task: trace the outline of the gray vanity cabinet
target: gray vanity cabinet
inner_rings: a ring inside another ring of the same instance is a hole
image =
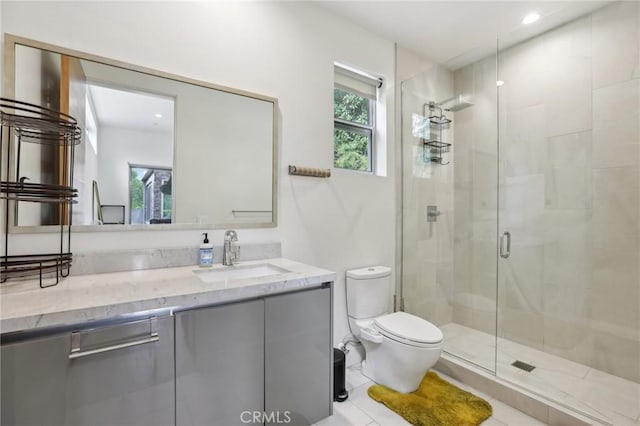
[[[264,405],[264,300],[256,300],[240,303],[181,312],[176,314],[176,426],[224,425],[228,426],[245,424],[252,418],[254,412],[262,414]]]
[[[69,331],[41,337],[4,341],[1,350],[1,425],[50,426],[103,426],[123,425],[158,426],[174,424],[174,360],[173,317],[146,319],[73,332]]]
[[[273,418],[272,423],[267,420],[266,424],[280,424],[289,417],[291,425],[310,425],[332,414],[332,327],[331,290],[329,286],[318,289],[286,294],[265,298],[265,412],[279,414],[280,418]]]
[[[268,424],[310,425],[330,415],[332,408],[332,285],[326,284],[321,287],[218,306],[179,311],[165,317],[148,318],[148,314],[121,320],[61,329],[45,334],[41,331],[2,335],[1,360],[1,426],[8,426],[220,426]]]
[[[220,426],[269,424],[310,425],[330,415],[332,407],[331,287],[325,287],[268,297],[262,299],[180,312],[175,314],[176,350],[176,426]]]

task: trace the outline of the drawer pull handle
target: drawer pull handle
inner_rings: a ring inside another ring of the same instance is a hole
[[[103,353],[126,348],[159,341],[159,336],[157,330],[157,318],[149,318],[150,326],[150,332],[149,336],[138,340],[130,341],[99,348],[83,351],[80,346],[80,339],[82,332],[75,332],[71,333],[71,351],[67,357],[71,360],[87,356]]]

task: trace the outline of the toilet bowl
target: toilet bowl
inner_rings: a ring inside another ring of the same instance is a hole
[[[388,302],[390,287],[390,268],[378,266],[347,271],[347,310],[350,327],[353,333],[363,345],[365,350],[362,373],[373,381],[404,393],[411,392],[417,389],[424,375],[439,359],[443,346],[443,335],[440,329],[426,320],[404,312],[389,313]]]
[[[418,317],[402,312],[397,312],[379,317],[371,321],[356,321],[360,327],[359,339],[365,348],[365,359],[362,364],[362,373],[373,381],[404,393],[416,390],[425,373],[436,363],[440,356],[443,348],[443,336],[441,331],[434,325]]]

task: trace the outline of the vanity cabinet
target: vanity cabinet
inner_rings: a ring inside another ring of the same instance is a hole
[[[330,282],[318,287],[203,308],[168,309],[154,317],[135,315],[119,320],[108,320],[83,326],[3,334],[1,352],[1,426],[112,426],[116,425],[155,426],[220,426],[268,424],[310,425],[332,414],[332,288]]]
[[[332,317],[331,288],[329,284],[320,288],[266,297],[262,299],[176,313],[176,426],[197,426],[201,425],[224,426],[254,424],[268,424],[310,425],[332,414]]]
[[[331,415],[332,403],[333,376],[332,363],[332,312],[331,291],[329,287],[319,289],[275,296],[265,299],[265,413],[280,413],[280,418],[266,419],[266,424],[282,424],[286,411],[290,420],[289,425],[309,425]]]
[[[175,324],[176,336],[176,424],[180,426],[223,425],[229,426],[246,424],[242,420],[251,419],[254,412],[262,413],[264,404],[264,300],[256,300],[247,302],[182,312],[176,314]]]
[[[3,426],[23,425],[54,426],[110,426],[117,425],[158,426],[174,424],[174,331],[173,317],[149,318],[96,328],[62,332],[41,337],[11,339],[4,336],[1,351],[1,422]]]

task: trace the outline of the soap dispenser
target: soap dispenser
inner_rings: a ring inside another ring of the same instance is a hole
[[[210,243],[208,237],[208,233],[203,233],[204,239],[199,249],[199,267],[211,267],[213,264],[213,244]]]

